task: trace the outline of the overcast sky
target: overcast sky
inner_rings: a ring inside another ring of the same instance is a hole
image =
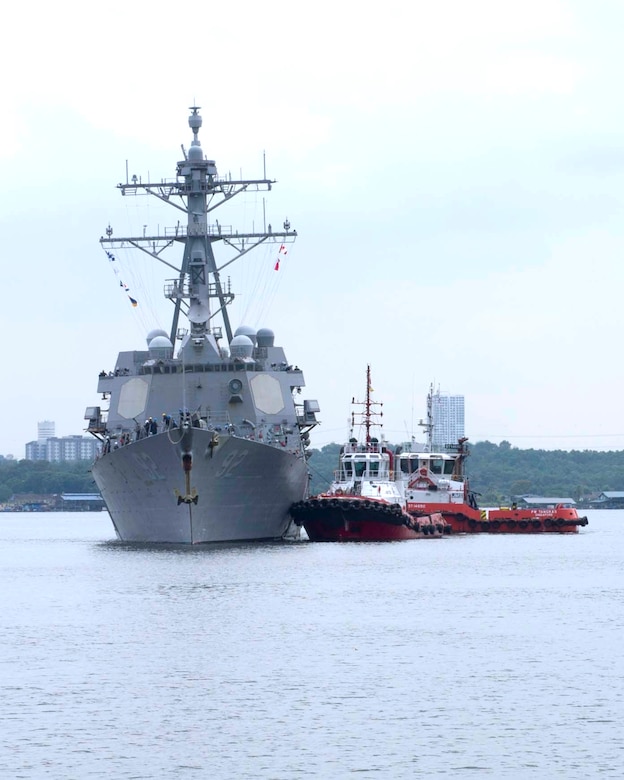
[[[161,299],[162,281],[172,273],[120,252],[119,269],[140,306],[131,307],[98,241],[110,221],[117,235],[178,221],[176,210],[164,216],[144,198],[123,198],[115,188],[128,171],[152,180],[174,176],[182,145],[189,146],[188,107],[196,101],[205,120],[199,139],[221,174],[261,176],[265,151],[268,175],[279,182],[266,201],[267,221],[279,226],[287,216],[300,236],[276,273],[274,250],[263,249],[232,267],[233,322],[273,328],[290,361],[305,370],[305,396],[320,401],[322,425],[312,434],[313,447],[346,438],[351,397],[364,398],[366,365],[371,364],[375,399],[384,403],[384,434],[393,443],[417,436],[429,385],[466,397],[466,434],[474,441],[507,439],[518,448],[619,449],[624,447],[622,344],[624,272],[624,112],[622,102],[624,4],[617,0],[414,0],[407,2],[242,2],[178,5],[157,1],[110,2],[86,16],[84,2],[27,3],[4,12],[0,138],[3,361],[0,406],[0,453],[24,457],[24,443],[37,438],[37,421],[55,420],[57,436],[84,432],[84,407],[98,403],[97,374],[113,367],[118,351],[144,348],[146,331],[157,324],[169,330],[170,304]],[[263,211],[262,196],[241,200],[236,216],[259,225]]]

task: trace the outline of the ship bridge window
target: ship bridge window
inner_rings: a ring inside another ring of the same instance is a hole
[[[364,475],[366,468],[366,461],[361,461],[357,460],[354,464],[355,477],[361,477]]]
[[[412,458],[406,457],[400,459],[400,469],[402,473],[406,474],[410,474],[416,472],[418,468],[419,464],[417,458]]]
[[[431,459],[430,463],[430,467],[431,471],[435,474],[443,474],[443,459]]]
[[[379,465],[380,467],[379,461],[375,460],[371,460],[369,464],[369,472],[371,476],[377,476],[379,472]]]
[[[450,460],[444,462],[444,474],[447,475],[452,475],[453,473],[454,465],[454,461]]]
[[[350,477],[353,473],[352,464],[350,461],[345,461],[343,465],[343,472],[346,477]]]

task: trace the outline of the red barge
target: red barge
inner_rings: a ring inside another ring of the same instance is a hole
[[[480,531],[491,533],[578,533],[580,527],[586,526],[588,522],[587,517],[579,517],[576,508],[560,504],[548,507],[526,507],[518,508],[514,506],[507,508],[491,509],[483,513],[478,525]]]

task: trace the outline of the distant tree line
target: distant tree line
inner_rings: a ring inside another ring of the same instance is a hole
[[[579,501],[606,491],[624,490],[624,451],[579,451],[520,449],[514,448],[507,440],[497,444],[486,441],[470,445],[470,455],[466,462],[466,470],[472,489],[478,494],[478,503],[484,507],[507,503],[516,496],[526,494],[566,497]],[[319,450],[313,450],[309,463],[312,474],[311,493],[321,492],[328,487],[338,466],[340,445],[332,443]]]
[[[472,444],[466,466],[471,487],[478,495],[479,505],[486,506],[504,504],[516,496],[528,493],[573,498],[577,502],[605,491],[624,490],[624,451],[579,451],[516,449],[507,441],[496,444],[486,441]],[[90,471],[91,461],[51,463],[45,461],[11,460],[0,457],[0,502],[5,502],[14,494],[27,493],[48,494],[98,492]],[[320,493],[328,487],[337,468],[341,444],[331,443],[320,449],[313,449],[308,463],[312,474],[311,493]]]
[[[57,463],[52,463],[45,461],[15,460],[0,457],[0,503],[5,503],[13,494],[26,494],[97,493],[98,489],[93,480],[91,472],[92,461],[80,461]]]

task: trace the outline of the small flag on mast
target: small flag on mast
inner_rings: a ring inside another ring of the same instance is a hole
[[[282,244],[280,247],[278,254],[278,257],[273,270],[277,271],[279,270],[281,257],[286,255],[288,253],[286,247]]]

